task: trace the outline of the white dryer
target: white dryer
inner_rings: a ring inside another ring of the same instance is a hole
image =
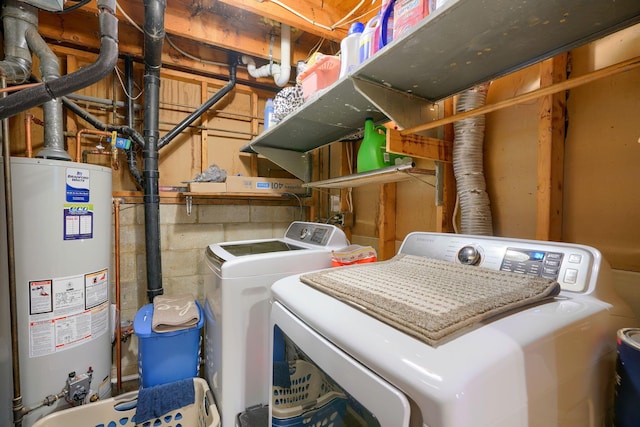
[[[547,301],[511,310],[498,317],[483,321],[440,345],[432,346],[368,314],[366,308],[350,301],[346,303],[301,281],[298,275],[279,280],[272,288],[274,298],[271,317],[272,329],[283,333],[304,358],[313,362],[348,394],[355,409],[353,418],[367,421],[350,425],[393,427],[409,426],[462,427],[601,426],[607,420],[612,404],[617,329],[638,323],[628,306],[614,294],[610,268],[596,249],[581,245],[502,238],[431,233],[414,233],[407,236],[400,249],[399,254],[431,258],[456,264],[470,264],[511,273],[500,274],[516,278],[512,273],[549,278],[560,283],[561,293]],[[333,269],[326,274],[340,273]]]
[[[205,343],[204,347],[205,375],[215,396],[223,427],[233,427],[236,423],[237,415],[249,407],[268,404],[270,400],[270,370],[269,335],[270,287],[278,279],[294,274],[329,267],[331,263],[331,251],[348,246],[349,242],[341,229],[329,224],[294,222],[288,228],[283,238],[236,241],[212,244],[206,248],[205,259],[209,268],[205,276]]]

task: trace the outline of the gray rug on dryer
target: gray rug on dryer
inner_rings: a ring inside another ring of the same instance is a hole
[[[400,330],[433,346],[437,345],[476,324],[514,309],[539,302],[557,295],[560,291],[560,285],[553,280],[456,264],[417,256],[400,254],[388,261],[329,269],[301,275],[301,281],[355,307]]]

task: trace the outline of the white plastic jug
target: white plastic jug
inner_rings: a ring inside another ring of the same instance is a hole
[[[374,51],[373,49],[373,43],[374,33],[376,28],[379,24],[380,20],[380,15],[379,13],[367,23],[364,29],[360,38],[359,49],[360,62],[362,63],[370,57]]]
[[[341,42],[341,52],[340,56],[341,62],[341,67],[339,76],[340,78],[350,73],[360,62],[360,57],[359,48],[361,35],[364,29],[364,25],[359,22],[355,22],[350,28],[347,36]]]

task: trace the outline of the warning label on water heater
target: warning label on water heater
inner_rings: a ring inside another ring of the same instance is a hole
[[[90,199],[90,172],[88,169],[72,168],[66,168],[66,201],[74,203],[87,203]]]
[[[108,279],[108,270],[104,269],[99,271],[81,275],[42,280],[30,281],[29,304],[29,357],[37,357],[62,351],[90,341],[107,332],[109,324]]]

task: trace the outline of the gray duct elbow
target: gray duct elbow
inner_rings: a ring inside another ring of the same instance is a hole
[[[4,61],[0,61],[0,75],[6,79],[7,83],[20,84],[27,82],[31,74],[31,63],[24,62],[21,58],[15,57],[6,57]]]
[[[101,33],[101,44],[99,56],[95,62],[75,72],[31,88],[25,89],[0,100],[0,119],[12,116],[20,112],[42,104],[48,101],[82,89],[97,82],[111,73],[118,59],[117,19],[109,8],[101,7],[100,21]]]
[[[3,61],[0,61],[0,74],[6,79],[7,83],[16,84],[21,84],[27,81],[31,74],[31,70],[32,62],[31,53],[27,45],[25,34],[30,29],[37,29],[37,9],[33,6],[13,0],[6,0],[2,6],[2,17],[4,41],[4,49],[5,57]]]

